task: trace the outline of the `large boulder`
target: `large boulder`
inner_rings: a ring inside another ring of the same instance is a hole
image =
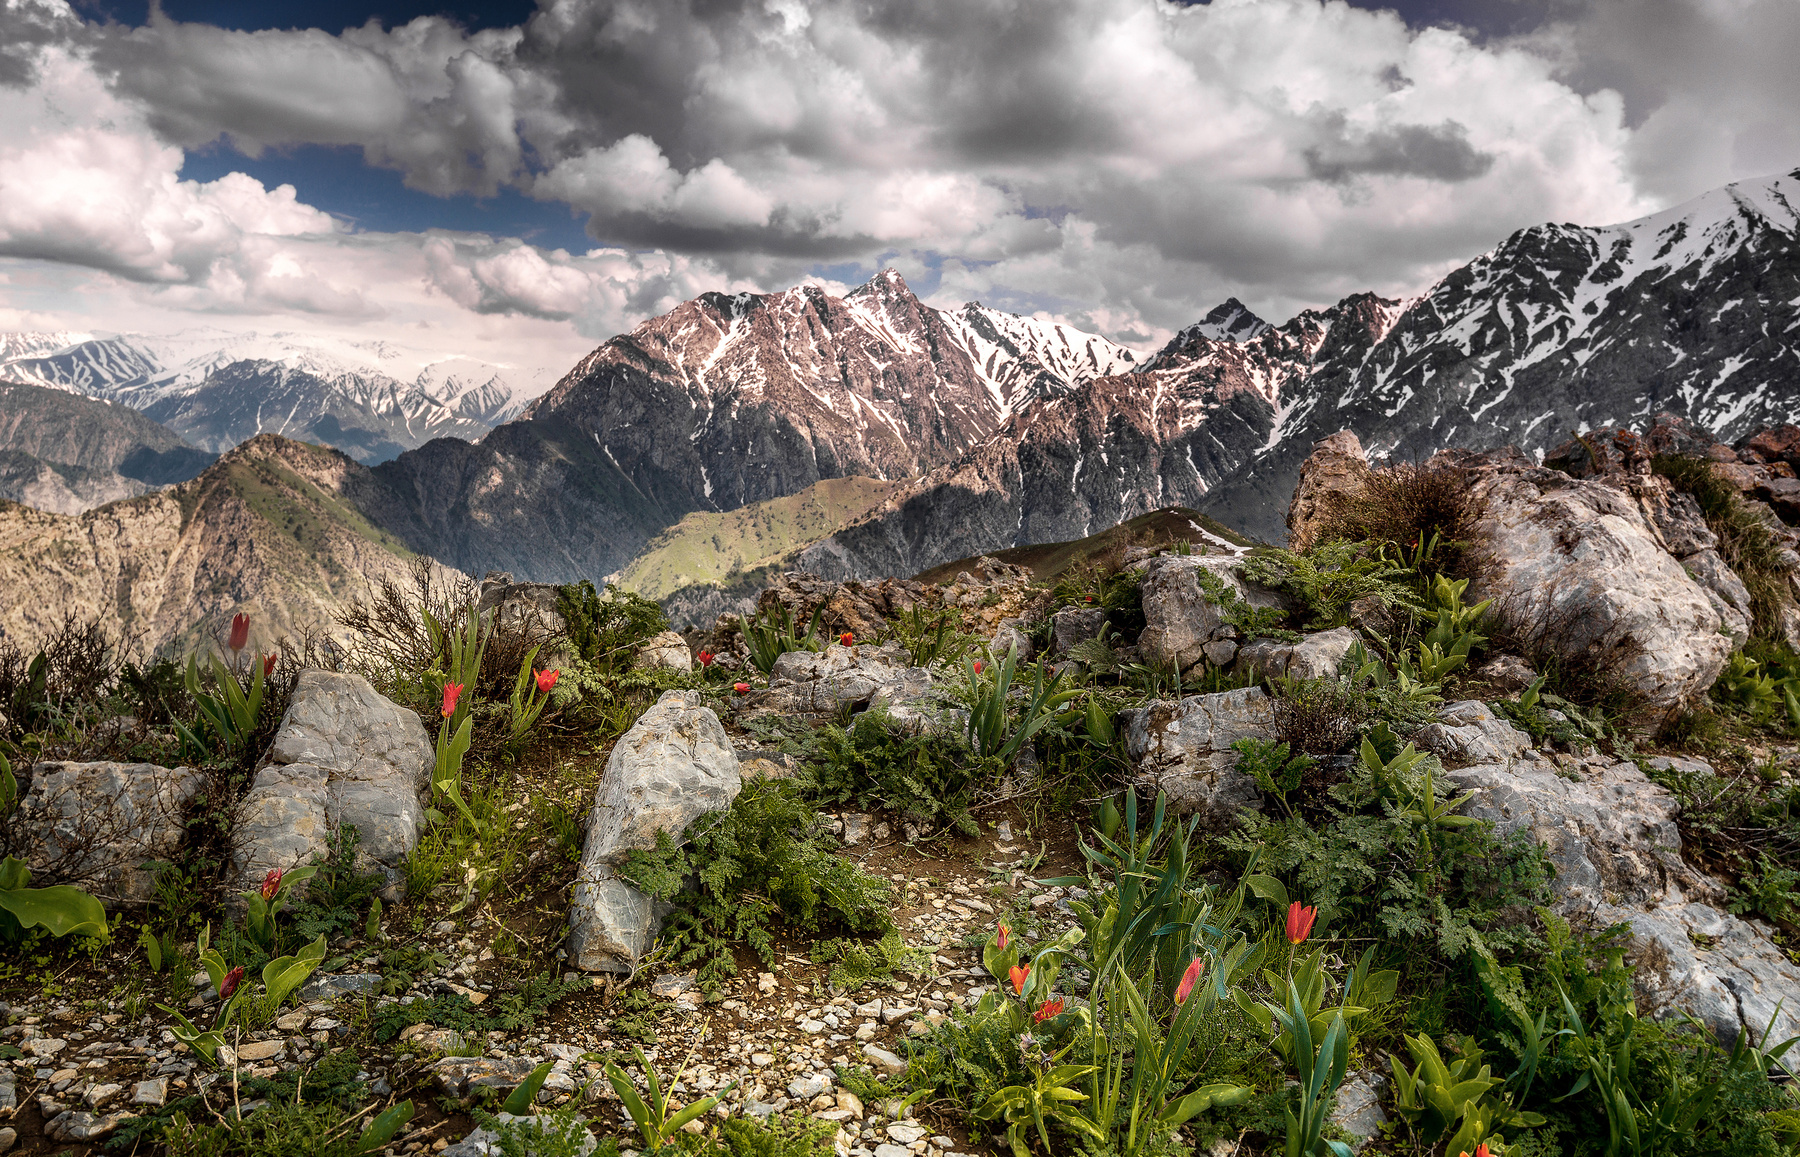
[[[1244,738],[1274,738],[1274,703],[1262,689],[1252,687],[1229,692],[1188,697],[1176,702],[1159,700],[1120,714],[1127,751],[1134,764],[1134,781],[1146,796],[1164,792],[1176,814],[1199,816],[1210,831],[1228,830],[1242,811],[1260,809],[1260,794],[1253,780],[1237,769],[1238,754],[1231,745]]]
[[[1347,499],[1356,493],[1371,473],[1369,461],[1358,437],[1350,430],[1342,430],[1317,442],[1303,465],[1287,514],[1290,550],[1305,551],[1317,542],[1326,523],[1344,508]]]
[[[81,885],[109,905],[147,901],[154,892],[154,876],[141,866],[150,861],[172,859],[183,841],[187,808],[204,787],[205,778],[193,768],[107,762],[41,762],[30,768],[29,784],[20,800],[15,826],[26,842],[19,851],[43,885],[66,882]]]
[[[1108,617],[1108,611],[1102,607],[1066,608],[1054,613],[1051,618],[1051,656],[1057,658],[1066,657],[1075,646],[1098,636]]]
[[[433,743],[418,714],[383,697],[363,678],[355,674],[308,670],[301,673],[266,764],[256,776],[240,810],[234,833],[233,877],[241,887],[255,886],[268,870],[295,868],[329,852],[331,833],[347,824],[359,832],[357,861],[362,870],[379,870],[395,885],[423,827],[435,757]]]
[[[616,876],[613,869],[633,850],[654,851],[659,830],[677,838],[702,815],[728,809],[741,790],[742,780],[730,740],[714,711],[701,705],[697,692],[666,692],[616,744],[597,789],[571,903],[568,959],[573,967],[586,971],[633,972],[649,945],[655,923],[652,899]]]
[[[1244,580],[1237,573],[1238,558],[1234,556],[1191,556],[1171,555],[1150,560],[1145,566],[1140,590],[1146,625],[1137,643],[1144,661],[1153,665],[1174,666],[1185,672],[1209,658],[1208,645],[1237,640],[1240,631],[1226,621],[1221,601],[1241,600],[1256,608],[1286,608],[1282,596]],[[1209,586],[1221,592],[1218,599],[1208,593]],[[1230,661],[1213,657],[1214,662]]]
[[[1629,924],[1627,959],[1633,966],[1639,1007],[1652,1016],[1691,1012],[1728,1045],[1742,1028],[1759,1041],[1774,1016],[1774,1040],[1800,1033],[1800,971],[1777,946],[1767,926],[1721,911],[1726,889],[1682,860],[1677,801],[1635,764],[1602,754],[1550,759],[1531,748],[1529,738],[1495,717],[1458,702],[1443,709],[1439,733],[1428,727],[1420,740],[1456,734],[1455,746],[1470,752],[1506,752],[1501,758],[1449,770],[1445,775],[1457,791],[1474,791],[1464,813],[1493,823],[1500,834],[1523,832],[1542,846],[1555,871],[1553,908],[1565,917],[1597,928]]]
[[[1470,598],[1491,598],[1507,620],[1574,663],[1609,668],[1656,710],[1671,712],[1699,700],[1723,668],[1747,624],[1722,597],[1701,584],[1669,550],[1639,495],[1603,480],[1578,480],[1563,472],[1530,466],[1507,454],[1464,461],[1472,467],[1471,496],[1477,509],[1482,565]],[[1644,476],[1641,486],[1652,489],[1663,480]]]

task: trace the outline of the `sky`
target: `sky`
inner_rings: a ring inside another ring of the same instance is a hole
[[[336,334],[565,368],[598,342],[703,291],[779,290],[809,280],[841,292],[892,265],[933,305],[979,300],[1150,347],[1232,295],[1273,321],[1362,290],[1411,295],[1519,228],[1545,221],[1606,225],[1663,208],[1725,183],[1800,169],[1800,4],[1792,0],[1409,0],[1392,6],[1304,0],[550,0],[460,4],[189,0],[0,0],[0,328],[166,332],[192,327]]]

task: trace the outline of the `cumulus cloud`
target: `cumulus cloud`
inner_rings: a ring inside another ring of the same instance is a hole
[[[142,28],[84,23],[50,0],[2,0],[27,55],[0,65],[0,85],[46,86],[41,59],[80,56],[137,124],[135,172],[162,173],[168,150],[224,139],[248,153],[286,144],[352,145],[428,193],[486,196],[507,188],[587,214],[597,250],[580,256],[499,240],[420,238],[407,244],[433,294],[472,313],[598,326],[691,287],[785,287],[827,265],[869,268],[888,260],[940,273],[938,293],[1045,306],[1129,340],[1168,332],[1231,293],[1276,317],[1362,289],[1409,293],[1520,227],[1546,220],[1616,222],[1733,178],[1800,163],[1799,82],[1783,51],[1800,37],[1793,0],[1564,0],[1519,8],[1556,17],[1521,35],[1409,26],[1396,14],[1329,0],[1034,0],[892,0],[546,0],[523,27],[472,32],[430,16],[393,28],[237,32],[153,15]],[[237,245],[240,263],[271,247],[289,254],[301,279],[326,275],[294,252],[348,252],[344,238],[301,245],[302,225],[249,227],[261,205],[274,221],[282,190],[178,189],[144,194],[198,224],[56,249],[54,237],[103,239],[104,229],[76,220],[20,237],[7,252],[78,261],[169,284],[225,283],[206,257],[223,247],[207,211],[243,235],[290,240]],[[76,173],[90,170],[71,128],[42,159]],[[245,265],[243,299],[276,302],[281,286]],[[353,308],[290,283],[295,308]]]

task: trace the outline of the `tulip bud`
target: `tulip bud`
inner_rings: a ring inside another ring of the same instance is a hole
[[[734,692],[740,695],[747,693],[751,688],[749,684],[744,682],[738,682],[733,685]]]
[[[548,694],[557,682],[560,672],[558,668],[553,670],[540,671],[536,673],[536,684],[540,693]]]
[[[228,647],[235,652],[241,651],[247,643],[250,625],[249,617],[242,613],[234,614],[229,634]]]
[[[713,663],[715,658],[714,654],[705,650],[701,650],[696,657],[702,667],[710,667]]]
[[[284,874],[282,870],[277,868],[269,871],[265,876],[260,889],[260,895],[264,901],[272,901],[278,891]]]
[[[441,713],[443,717],[448,718],[455,713],[458,700],[463,689],[463,684],[451,684],[447,683],[444,687],[442,708]]]
[[[230,970],[219,984],[219,995],[221,999],[229,999],[238,988],[244,978],[245,970],[241,965]]]
[[[263,665],[263,672],[265,679],[272,675],[278,660],[278,655],[275,653],[271,653],[264,656]]]

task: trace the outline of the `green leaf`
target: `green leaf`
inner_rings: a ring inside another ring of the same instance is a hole
[[[356,1144],[358,1153],[367,1153],[384,1147],[413,1116],[414,1108],[412,1102],[408,1100],[395,1105],[379,1115],[361,1135]]]
[[[25,929],[41,926],[58,938],[76,934],[105,938],[109,932],[105,910],[99,900],[81,889],[65,885],[44,888],[16,888],[0,891],[0,907],[13,915]]]
[[[531,1073],[503,1102],[502,1111],[517,1116],[526,1115],[535,1101],[536,1096],[553,1068],[553,1062],[544,1062],[535,1068]]]
[[[1286,908],[1291,903],[1286,888],[1279,879],[1268,875],[1256,874],[1245,878],[1244,882],[1258,898],[1271,902],[1279,908]]]

